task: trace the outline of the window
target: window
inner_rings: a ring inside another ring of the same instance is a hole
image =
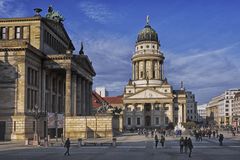
[[[159,112],[160,108],[159,104],[156,104],[154,108],[157,112],[158,110]]]
[[[155,70],[153,70],[153,79],[155,79]]]
[[[16,121],[14,121],[14,132],[16,132]]]
[[[143,77],[143,71],[141,71],[141,75],[140,75],[142,79]]]
[[[138,116],[137,121],[137,125],[140,125],[140,118]]]
[[[140,46],[141,50],[143,47],[144,46]]]
[[[5,27],[1,27],[0,30],[0,39],[7,39],[7,28]]]
[[[168,124],[169,122],[169,121],[168,117],[165,117],[165,124]]]
[[[34,120],[33,122],[33,132],[35,132],[36,126],[36,122]]]
[[[22,38],[21,31],[21,27],[17,26],[19,27],[15,27],[15,38],[17,39],[21,39]]]
[[[159,117],[156,117],[155,120],[155,124],[158,125],[159,125]]]
[[[152,47],[153,48],[155,48],[154,44]]]
[[[146,48],[149,48],[149,45],[146,45]]]
[[[131,125],[131,118],[128,118],[128,122],[127,120],[128,125]]]

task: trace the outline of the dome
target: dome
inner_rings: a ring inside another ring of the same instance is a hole
[[[152,28],[151,27],[148,23],[147,24],[144,28],[145,29],[143,29],[138,33],[137,42],[148,41],[153,41],[158,42],[158,35],[156,31]]]

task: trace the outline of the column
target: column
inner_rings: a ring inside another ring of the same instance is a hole
[[[170,114],[169,113],[170,117],[169,118],[170,122],[174,122],[174,116],[173,103],[168,104],[170,105],[169,108],[169,112]]]
[[[139,78],[139,62],[136,62],[135,66],[135,70],[136,80],[140,79]]]
[[[89,115],[91,115],[92,111],[92,82],[90,82],[89,89],[90,93],[89,98],[90,99],[89,102],[90,103],[89,108]]]
[[[85,105],[86,107],[85,100],[85,81],[82,77],[82,86],[81,84],[82,88],[81,86],[82,90],[81,89],[82,93],[81,91],[81,96],[82,104],[81,102],[82,111],[82,115],[86,115]]]
[[[164,73],[163,69],[164,67],[163,63],[161,63],[161,78],[163,81],[164,77]]]
[[[183,115],[184,113],[183,118],[183,122],[186,122],[187,117],[186,119],[187,111],[186,104],[182,104],[183,106]]]
[[[66,87],[65,91],[66,89],[65,98],[65,116],[71,116],[71,95],[72,97],[71,92],[71,77],[72,79],[71,74],[71,69],[66,69],[66,82],[65,87]]]
[[[78,74],[77,81],[77,108],[76,112],[77,110],[77,115],[81,115],[82,113],[81,98],[82,91],[81,88],[81,78]]]
[[[135,80],[135,62],[133,62],[132,65],[132,80]]]
[[[146,79],[146,61],[144,59],[143,64],[143,79]]]
[[[88,113],[89,109],[89,83],[87,79],[85,82],[85,109],[86,115],[90,114]]]
[[[76,92],[77,88],[77,76],[78,75],[74,74],[72,76],[72,98],[71,96],[72,100],[71,98],[72,102],[72,110],[73,116],[76,116],[77,108],[77,90]]]
[[[155,119],[154,114],[154,103],[151,103],[151,126],[155,126],[154,119],[155,121],[154,117]]]
[[[154,75],[153,77],[153,69],[154,71],[153,64],[154,64],[152,60],[150,60],[150,68],[149,79],[153,79]]]

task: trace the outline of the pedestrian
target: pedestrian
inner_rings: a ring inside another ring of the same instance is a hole
[[[66,151],[64,155],[66,155],[70,156],[69,151],[70,147],[70,143],[71,143],[68,137],[67,139],[64,146],[67,150]]]
[[[187,154],[188,146],[188,139],[189,138],[185,137],[184,142],[184,148],[185,154]]]
[[[155,148],[157,148],[159,140],[157,134],[155,134]]]
[[[164,147],[165,139],[165,138],[162,134],[160,141],[162,148]]]
[[[192,149],[193,149],[193,145],[190,137],[188,139],[188,143],[189,153],[189,157],[191,157]]]
[[[213,131],[213,136],[215,139],[215,133],[217,132]]]
[[[220,146],[224,145],[222,144],[224,143],[222,143],[224,138],[223,134],[219,134],[219,138]]]
[[[184,140],[184,138],[182,136],[180,139],[180,144],[179,142],[180,146],[180,153],[183,153]]]

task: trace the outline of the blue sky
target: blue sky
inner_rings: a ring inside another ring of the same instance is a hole
[[[199,104],[207,102],[213,97],[221,93],[226,89],[233,88],[240,88],[240,35],[239,31],[240,25],[240,1],[236,0],[150,0],[146,1],[140,0],[71,0],[0,0],[0,17],[8,17],[31,16],[34,14],[33,9],[39,7],[43,9],[42,16],[45,16],[47,9],[50,4],[65,17],[64,24],[74,43],[76,48],[76,53],[79,49],[80,43],[83,40],[85,52],[90,58],[98,75],[94,79],[94,86],[106,86],[111,95],[123,94],[123,89],[131,75],[131,57],[133,53],[137,34],[145,25],[146,14],[150,16],[150,24],[158,33],[161,45],[161,50],[165,56],[165,76],[175,89],[179,89],[180,81],[184,81],[186,89],[193,91]]]

